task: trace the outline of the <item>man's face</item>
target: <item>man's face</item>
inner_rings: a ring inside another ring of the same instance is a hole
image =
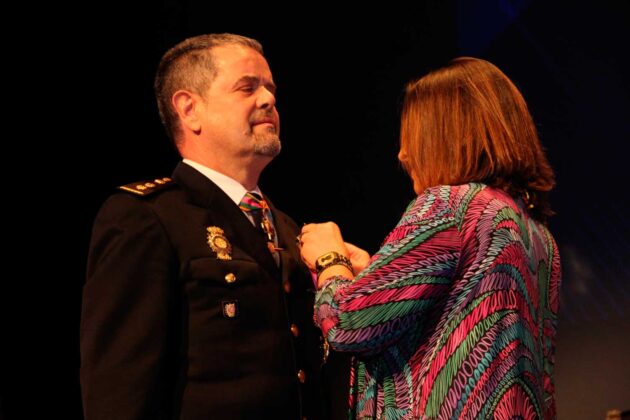
[[[210,87],[204,94],[200,117],[202,121],[201,133],[208,146],[220,151],[227,158],[249,157],[255,155],[272,158],[280,152],[279,125],[279,117],[275,104],[275,93],[276,87],[268,64],[264,57],[252,49],[238,45],[214,47],[213,52],[217,67],[217,74]]]

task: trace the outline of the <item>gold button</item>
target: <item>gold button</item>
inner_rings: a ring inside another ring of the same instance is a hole
[[[299,333],[299,330],[296,324],[291,324],[290,330],[294,337],[298,337]]]
[[[236,276],[232,273],[227,273],[224,278],[227,283],[232,283],[236,281]]]
[[[291,285],[289,281],[285,281],[284,283],[283,281],[283,288],[285,293],[290,293],[291,287]]]
[[[304,371],[303,370],[299,370],[297,374],[298,380],[303,384],[305,382],[306,376]]]

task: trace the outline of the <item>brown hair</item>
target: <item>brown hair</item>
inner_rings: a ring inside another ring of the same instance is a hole
[[[407,155],[403,165],[421,189],[443,184],[456,185],[471,182],[479,182],[505,190],[514,197],[522,196],[533,216],[542,221],[553,214],[548,203],[548,194],[555,184],[553,171],[546,158],[538,137],[533,121],[522,95],[513,83],[494,65],[484,60],[462,56],[452,61],[446,66],[407,84],[401,119],[401,150]]]
[[[171,104],[171,99],[174,93],[182,88],[201,95],[207,90],[217,74],[217,69],[212,53],[212,48],[225,45],[239,45],[250,48],[264,55],[261,44],[257,40],[234,34],[224,33],[222,34],[207,34],[186,39],[168,50],[163,56],[159,64],[154,83],[154,91],[156,96],[160,117],[168,135],[176,146],[180,128],[178,116]]]

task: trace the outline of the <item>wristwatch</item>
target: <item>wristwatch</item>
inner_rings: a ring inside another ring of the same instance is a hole
[[[322,255],[316,259],[315,266],[315,271],[318,278],[323,270],[331,266],[336,265],[340,265],[344,266],[353,272],[352,262],[345,256],[335,251],[331,251]]]

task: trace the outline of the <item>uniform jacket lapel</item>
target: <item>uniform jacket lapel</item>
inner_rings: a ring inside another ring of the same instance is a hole
[[[239,208],[217,185],[193,168],[183,163],[179,163],[173,174],[173,179],[187,194],[191,203],[208,210],[207,226],[216,226],[221,228],[234,248],[240,248],[250,257],[256,261],[272,275],[278,275],[279,269],[267,247],[266,242]]]
[[[278,245],[282,250],[280,254],[282,273],[282,278],[283,282],[288,281],[289,277],[297,270],[303,271],[305,275],[304,278],[310,278],[310,274],[304,265],[300,263],[301,259],[300,252],[296,243],[296,236],[299,232],[293,230],[290,226],[284,219],[284,214],[277,211],[269,199],[265,197],[274,217],[274,223],[276,226],[276,231],[278,238]],[[314,287],[309,283],[306,288],[310,290]]]

